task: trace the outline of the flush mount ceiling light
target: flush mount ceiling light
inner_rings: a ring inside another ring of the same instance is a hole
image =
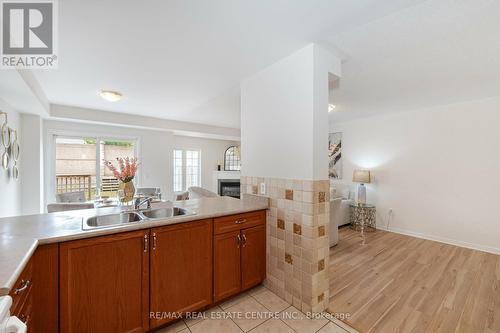
[[[122,95],[120,92],[108,90],[102,90],[98,93],[100,97],[110,102],[116,102],[122,99]]]
[[[335,105],[331,104],[329,104],[328,107],[328,111],[329,113],[334,111],[336,107]]]

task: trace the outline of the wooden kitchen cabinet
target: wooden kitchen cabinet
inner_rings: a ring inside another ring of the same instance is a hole
[[[28,326],[28,332],[33,332],[33,321],[34,315],[33,306],[33,292],[34,288],[33,269],[33,259],[30,259],[23,270],[15,283],[13,288],[9,294],[12,298],[11,314],[17,317]]]
[[[214,302],[228,297],[237,293],[241,290],[241,270],[240,231],[238,230],[214,236]]]
[[[177,318],[165,314],[198,311],[260,283],[265,279],[266,267],[266,243],[265,210],[254,212],[188,222],[154,228],[52,244],[40,245],[23,271],[11,292],[14,302],[12,308],[13,314],[26,321],[30,332],[95,333],[146,332],[164,325]]]
[[[242,289],[247,289],[259,284],[265,279],[266,271],[266,230],[265,225],[261,225],[252,228],[244,229],[241,232],[242,243],[241,250],[241,263]]]
[[[34,282],[33,299],[32,323],[31,327],[35,333],[44,332],[59,332],[59,243],[42,245],[37,248],[34,254],[34,267],[33,278]]]
[[[176,319],[160,315],[164,313],[181,313],[198,310],[212,303],[212,281],[213,277],[212,266],[212,219],[197,221],[151,229],[150,280],[150,313],[160,313],[159,317],[150,318],[150,329],[154,328]]]
[[[234,215],[214,219],[214,301],[219,301],[229,297],[254,286],[264,281],[266,272],[266,246],[265,211],[258,211],[249,213]]]
[[[60,244],[60,307],[60,332],[83,333],[88,332],[95,333],[143,332],[149,330],[149,321],[148,317],[149,305],[149,230],[142,230],[86,239],[66,242]]]
[[[42,245],[37,248],[33,256],[26,265],[15,284],[9,295],[13,298],[13,304],[11,308],[12,315],[16,316],[27,325],[27,332],[58,332],[58,302],[59,304],[58,293],[59,288],[58,281],[59,272],[58,265],[59,244],[51,244],[49,245]]]

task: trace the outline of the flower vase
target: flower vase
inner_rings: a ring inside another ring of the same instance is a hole
[[[120,182],[120,188],[122,191],[122,196],[120,197],[120,201],[123,202],[128,202],[132,201],[135,195],[135,187],[132,181],[128,181],[130,182]]]

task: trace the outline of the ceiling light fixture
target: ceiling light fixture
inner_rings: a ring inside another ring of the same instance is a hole
[[[329,113],[334,111],[336,107],[335,105],[331,104],[329,104],[328,107],[328,111]]]
[[[102,90],[100,91],[99,92],[99,96],[104,99],[110,102],[116,102],[122,99],[122,95],[120,92],[108,90]]]

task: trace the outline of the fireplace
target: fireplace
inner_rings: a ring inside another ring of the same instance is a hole
[[[218,194],[222,196],[228,196],[236,198],[240,198],[240,180],[238,179],[219,179],[218,182]]]

